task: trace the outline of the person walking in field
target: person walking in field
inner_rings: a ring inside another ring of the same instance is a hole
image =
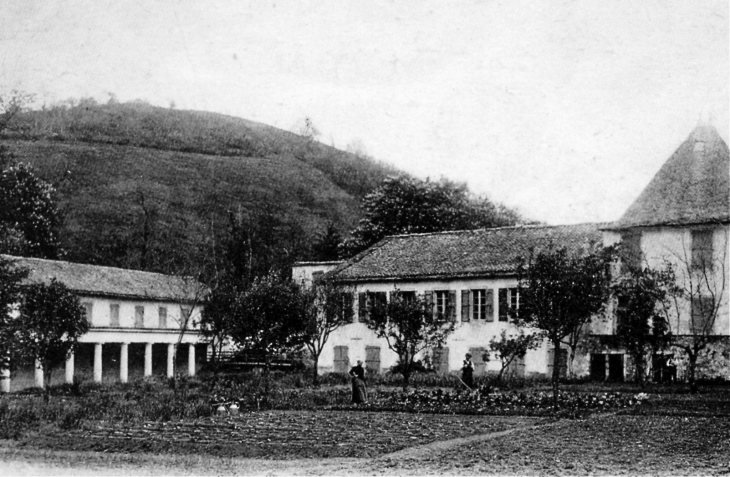
[[[466,353],[462,368],[462,382],[472,390],[474,386],[473,377],[473,373],[474,369],[473,364],[471,360],[472,355],[470,353]]]
[[[367,392],[365,378],[365,371],[362,365],[362,361],[358,360],[356,366],[352,367],[349,373],[352,379],[352,402],[356,404],[367,402]]]

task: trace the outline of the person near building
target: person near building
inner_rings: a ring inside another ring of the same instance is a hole
[[[667,380],[672,383],[676,382],[677,370],[676,361],[675,363],[674,357],[670,355],[666,362]]]
[[[356,404],[365,403],[367,402],[367,391],[365,379],[365,371],[362,365],[362,361],[358,359],[357,365],[352,367],[349,373],[352,379],[352,402]]]
[[[473,374],[474,368],[471,359],[472,355],[470,353],[466,353],[462,368],[462,379],[463,383],[471,389],[474,389]]]

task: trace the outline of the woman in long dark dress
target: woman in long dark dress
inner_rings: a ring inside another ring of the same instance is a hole
[[[466,353],[465,358],[463,362],[462,373],[462,380],[465,385],[470,389],[474,389],[473,377],[473,373],[474,369],[473,364],[471,360],[472,355],[470,353]]]
[[[352,378],[352,402],[357,404],[359,403],[367,403],[367,396],[365,380],[365,371],[362,365],[362,361],[358,359],[357,365],[351,368],[349,374]]]

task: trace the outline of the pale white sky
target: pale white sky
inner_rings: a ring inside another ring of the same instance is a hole
[[[139,98],[158,105],[220,112],[291,129],[307,115],[322,133],[322,141],[344,148],[357,139],[371,155],[419,176],[466,181],[472,190],[520,209],[527,216],[553,224],[616,220],[702,117],[709,117],[727,142],[730,128],[728,1],[399,1],[101,1],[8,1],[0,3],[0,88],[19,88],[48,103],[72,97],[92,96],[105,101],[111,92],[121,101]]]

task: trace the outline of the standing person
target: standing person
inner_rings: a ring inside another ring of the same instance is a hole
[[[356,366],[352,367],[349,373],[352,379],[352,402],[356,404],[361,403],[367,403],[367,395],[365,379],[365,371],[362,365],[362,361],[358,360]]]
[[[667,378],[671,383],[675,383],[676,381],[677,368],[676,363],[672,355],[670,355],[666,363],[667,374]]]
[[[462,381],[472,390],[474,386],[473,379],[473,372],[474,368],[471,359],[472,355],[470,353],[466,353],[462,368]]]

